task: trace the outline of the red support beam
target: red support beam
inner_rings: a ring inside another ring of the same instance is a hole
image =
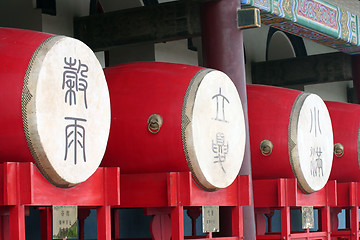
[[[40,212],[40,222],[41,236],[41,240],[53,239],[52,238],[52,211],[51,207],[41,207],[39,208]]]
[[[355,206],[357,207],[352,207],[350,210],[350,220],[351,236],[351,240],[358,240],[359,238],[359,206]]]
[[[291,229],[291,214],[290,207],[288,206],[286,206],[281,209],[281,239],[288,240],[286,239],[290,239]]]
[[[330,207],[328,206],[321,208],[321,231],[326,233],[326,235],[327,239],[331,239],[331,231],[332,233],[331,226],[331,214]]]
[[[221,0],[214,2],[204,3],[202,7],[201,17],[203,58],[205,67],[213,68],[224,72],[232,79],[239,93],[242,103],[244,112],[247,135],[247,139],[249,139],[248,127],[247,104],[245,67],[243,43],[243,36],[242,31],[238,30],[237,25],[237,10],[241,8],[240,0]],[[244,225],[244,239],[255,239],[255,221],[252,191],[251,192],[251,205],[243,207]],[[248,140],[245,149],[245,154],[244,159],[240,173],[242,175],[251,175],[250,146]]]
[[[103,206],[101,206],[97,208],[97,234],[98,240],[111,240],[111,207],[107,205]]]
[[[13,240],[25,240],[25,209],[24,205],[14,205],[16,206],[12,206],[9,208],[10,218],[10,239]]]
[[[171,226],[172,232],[172,240],[180,240],[184,239],[184,220],[183,222],[184,217],[183,210],[183,206],[178,206],[171,208],[171,222],[172,228]]]

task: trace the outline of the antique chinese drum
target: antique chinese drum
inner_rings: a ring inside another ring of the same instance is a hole
[[[237,176],[243,160],[245,141],[244,119],[241,102],[236,89],[229,77],[220,71],[187,65],[155,62],[141,62],[110,67],[104,70],[109,87],[112,113],[112,125],[107,149],[101,166],[120,166],[122,173],[184,172],[191,171],[196,183],[204,189],[211,191],[229,186]]]
[[[326,105],[329,110],[330,116],[331,117],[334,135],[334,154],[333,167],[329,178],[335,180],[342,182],[347,181],[360,181],[360,137],[359,133],[360,121],[360,106],[356,104],[343,103],[337,102],[325,101]]]
[[[75,39],[63,36],[57,36],[33,31],[5,28],[0,28],[0,67],[1,95],[0,108],[1,112],[0,123],[3,127],[0,136],[0,162],[21,162],[34,161],[41,172],[53,185],[61,187],[71,187],[84,181],[90,177],[99,166],[106,148],[110,125],[110,100],[106,82],[101,66],[92,51],[83,43]]]
[[[247,89],[248,97],[250,141],[251,143],[252,175],[254,179],[296,178],[299,186],[304,192],[309,193],[320,190],[324,187],[328,180],[332,166],[333,156],[333,137],[331,121],[328,111],[325,104],[318,95],[282,88],[257,85],[248,85]]]

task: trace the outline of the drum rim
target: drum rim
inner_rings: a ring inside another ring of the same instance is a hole
[[[51,165],[49,160],[44,150],[41,145],[36,143],[40,142],[40,137],[36,126],[35,130],[32,126],[28,126],[33,122],[36,121],[36,114],[31,111],[31,109],[36,109],[36,102],[34,98],[35,97],[36,89],[32,90],[29,89],[29,84],[31,80],[31,75],[33,74],[38,75],[32,71],[35,65],[42,63],[46,55],[47,49],[51,49],[56,43],[66,37],[62,36],[51,36],[39,45],[39,46],[35,51],[31,58],[25,74],[22,95],[22,117],[25,136],[27,143],[28,147],[35,162],[37,167],[44,177],[52,184],[59,187],[72,187],[77,184],[72,184],[62,179]]]

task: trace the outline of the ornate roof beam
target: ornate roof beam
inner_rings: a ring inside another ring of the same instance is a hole
[[[360,17],[356,8],[351,8],[352,5],[360,6],[358,2],[353,1],[321,0],[268,0],[264,1],[256,0],[240,0],[244,7],[258,7],[261,11],[262,19],[262,23],[311,40],[316,42],[336,49],[342,52],[350,54],[360,54],[360,38],[359,27]]]

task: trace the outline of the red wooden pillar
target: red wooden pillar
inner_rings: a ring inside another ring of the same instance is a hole
[[[111,240],[111,208],[110,206],[104,205],[105,206],[98,207],[97,210],[97,234],[98,240]]]
[[[0,239],[5,240],[11,239],[10,238],[10,228],[9,217],[8,215],[4,216],[6,215],[0,217],[1,219],[1,226]]]
[[[172,236],[172,240],[183,240],[184,238],[184,222],[183,206],[177,206],[172,208],[171,209],[171,222]]]
[[[327,239],[331,239],[331,216],[330,207],[326,206],[326,207],[321,208],[321,230],[324,232],[326,232]]]
[[[359,208],[357,205],[356,207],[352,207],[350,210],[350,222],[351,236],[351,240],[359,240]]]
[[[10,220],[10,239],[13,240],[25,240],[25,207],[22,205],[14,205],[16,206],[12,206],[9,208]]]
[[[249,139],[248,126],[247,107],[246,84],[243,39],[242,31],[238,30],[237,25],[237,10],[241,8],[240,0],[222,0],[212,2],[204,3],[202,9],[202,46],[204,65],[207,67],[216,69],[224,72],[232,79],[238,90],[243,106],[247,135],[247,139]],[[244,235],[245,239],[255,239],[255,222],[252,189],[251,185],[251,205],[243,207],[244,225]],[[244,159],[240,173],[242,175],[251,175],[250,146],[248,140],[245,149],[245,154]]]
[[[120,224],[119,219],[119,209],[113,209],[111,215],[112,213],[112,238],[114,239],[118,239],[119,237],[120,232],[119,229]]]
[[[79,210],[78,208],[78,216],[79,228],[78,230],[79,240],[84,240],[85,238],[85,219],[90,215],[91,211],[90,209],[84,209],[80,208]]]
[[[237,239],[242,239],[244,230],[243,227],[243,217],[242,219],[243,211],[243,207],[241,206],[235,206],[237,207],[232,207],[232,232],[233,236],[240,237]]]
[[[291,229],[291,214],[290,207],[286,206],[281,209],[281,239],[287,240],[285,239],[290,239]]]
[[[41,236],[41,240],[45,240],[52,239],[52,212],[51,207],[41,207],[40,210],[40,222]]]

